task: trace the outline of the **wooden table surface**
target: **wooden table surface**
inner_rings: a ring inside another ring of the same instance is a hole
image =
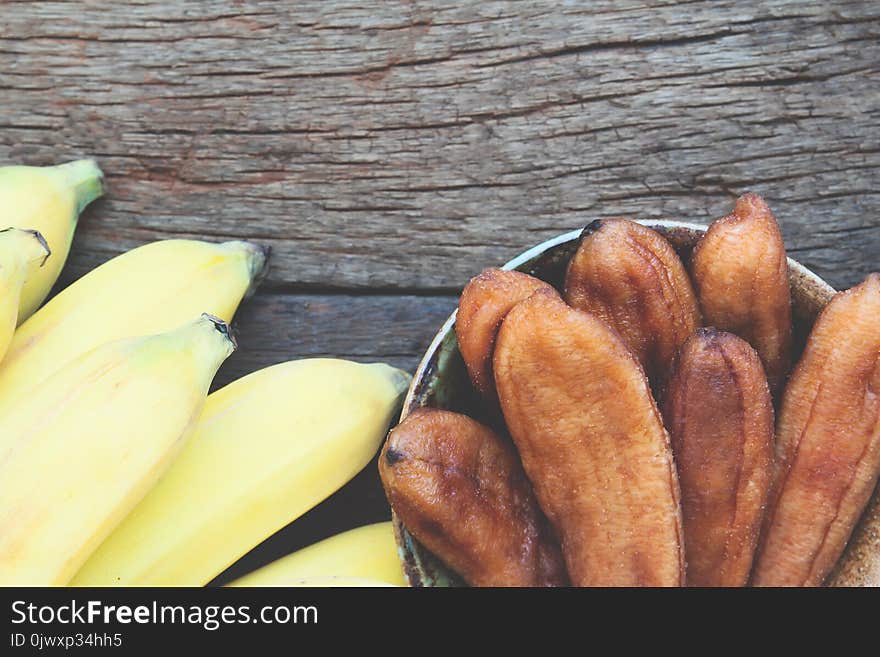
[[[0,2],[0,163],[48,164],[93,155],[107,174],[107,196],[85,212],[61,286],[123,250],[157,239],[182,236],[216,240],[246,238],[273,246],[271,275],[238,315],[241,349],[222,369],[220,383],[288,358],[323,355],[389,362],[412,370],[469,277],[551,236],[607,216],[662,217],[706,222],[729,211],[736,195],[748,190],[764,195],[780,220],[790,254],[840,289],[856,283],[880,264],[880,6],[871,2],[630,2],[468,2],[216,1],[194,2]],[[323,535],[388,516],[372,465],[354,483],[254,552],[229,573],[237,574]]]

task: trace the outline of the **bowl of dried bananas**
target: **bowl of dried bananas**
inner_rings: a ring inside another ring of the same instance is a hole
[[[380,475],[392,509],[400,556],[409,582],[415,586],[860,586],[880,584],[880,502],[873,495],[880,467],[880,275],[874,274],[848,291],[837,292],[809,269],[787,257],[778,223],[762,197],[748,193],[737,200],[731,213],[706,226],[678,221],[603,219],[530,248],[503,266],[478,273],[462,290],[458,309],[439,330],[416,372],[398,425],[389,435],[379,460]]]

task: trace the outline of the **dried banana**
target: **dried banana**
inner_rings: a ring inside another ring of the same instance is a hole
[[[697,244],[692,259],[693,279],[705,323],[743,338],[755,348],[761,358],[773,396],[779,396],[790,366],[791,334],[791,307],[788,265],[782,237],[777,222],[764,200],[756,194],[745,194],[737,200],[733,214],[715,221]]]
[[[671,438],[680,482],[687,565],[688,586],[745,586],[748,581],[772,475],[774,429],[773,407],[766,378],[758,355],[745,341],[731,334],[709,329],[699,329],[684,345],[666,392],[664,415]]]
[[[760,549],[756,563],[754,583],[760,586],[819,586],[837,562],[876,485],[880,468],[880,320],[880,274],[874,273],[860,285],[836,295],[821,313],[810,335],[803,356],[794,371],[784,393],[777,434],[777,465]]]
[[[465,287],[460,298],[455,327],[459,347],[473,385],[480,394],[495,405],[497,400],[492,369],[492,358],[498,331],[502,321],[511,308],[538,289],[554,290],[549,284],[522,272],[488,269],[472,279]]]
[[[654,230],[627,219],[595,220],[584,230],[579,247],[568,266],[565,282],[565,299],[572,307],[592,313],[615,329],[641,364],[655,389],[661,389],[676,354],[684,342],[700,324],[700,316],[696,299],[685,268],[669,242]]]
[[[380,474],[391,506],[412,534],[473,586],[544,586],[565,585],[566,578],[559,547],[537,505],[531,488],[512,446],[488,428],[465,416],[448,411],[424,408],[413,412],[391,432],[379,460]]]
[[[511,310],[501,327],[494,357],[495,380],[504,416],[538,500],[559,535],[571,581],[577,586],[681,586],[684,581],[684,557],[678,482],[668,437],[643,370],[618,335],[596,316],[570,308],[556,295],[540,290]]]

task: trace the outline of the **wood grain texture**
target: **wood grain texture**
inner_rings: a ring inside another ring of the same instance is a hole
[[[839,287],[849,287],[880,264],[880,9],[864,1],[734,0],[676,3],[661,0],[474,2],[460,0],[359,3],[342,0],[157,2],[0,2],[0,163],[44,164],[94,155],[107,173],[107,196],[86,211],[60,286],[126,249],[163,237],[250,238],[274,247],[273,269],[261,292],[238,314],[241,349],[220,372],[220,385],[260,366],[299,356],[333,355],[413,367],[468,278],[555,234],[610,216],[663,217],[706,222],[729,211],[736,196],[747,190],[763,194],[779,219],[790,254]],[[233,567],[233,575],[357,522],[388,518],[374,466],[345,489]]]
[[[457,305],[455,297],[371,294],[356,296],[341,294],[287,294],[263,293],[245,301],[232,324],[240,347],[222,366],[215,380],[215,388],[228,383],[254,370],[295,358],[318,357],[335,357],[367,362],[382,361],[412,372],[438,329]]]
[[[692,219],[704,222],[729,210],[734,196],[748,189],[764,195],[779,218],[792,254],[839,287],[851,285],[876,266],[880,243],[880,13],[872,2],[738,1],[673,3],[654,0],[611,2],[354,2],[310,0],[295,2],[193,2],[4,3],[0,37],[0,160],[42,163],[88,154],[96,156],[109,175],[108,196],[84,222],[69,269],[74,276],[119,251],[161,236],[256,237],[276,247],[271,286],[456,290],[481,267],[502,262],[524,247],[597,217],[627,215]]]

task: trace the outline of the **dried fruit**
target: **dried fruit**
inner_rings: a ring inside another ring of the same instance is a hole
[[[880,470],[880,304],[880,274],[871,274],[864,283],[836,295],[820,315],[808,339],[805,352],[793,373],[784,394],[777,435],[777,466],[753,583],[764,586],[819,586],[838,560],[876,484]]]
[[[563,585],[567,582],[559,546],[537,505],[533,492],[512,446],[488,428],[463,415],[443,410],[423,408],[413,412],[391,432],[379,460],[380,474],[391,506],[416,538],[473,586],[546,586]]]
[[[552,286],[523,272],[494,269],[487,269],[466,284],[460,299],[455,327],[460,350],[473,385],[488,400],[497,404],[492,366],[492,358],[498,331],[503,319],[514,306],[538,289],[553,290]]]
[[[780,393],[790,366],[791,334],[791,306],[788,265],[781,233],[776,220],[764,200],[756,194],[745,194],[737,200],[733,214],[716,220],[697,244],[692,259],[693,279],[705,323],[743,338],[755,348],[762,360],[772,394],[776,397]]]
[[[687,582],[689,586],[745,586],[749,577],[771,480],[774,436],[772,399],[760,359],[748,343],[731,334],[709,329],[699,329],[684,345],[675,371],[669,382],[663,409],[667,427],[670,433],[679,477],[687,562]]]
[[[557,530],[572,583],[583,586],[678,586],[684,583],[684,563],[678,481],[666,432],[643,371],[620,337],[593,315],[569,308],[557,295],[540,290],[514,308],[503,322],[494,357],[495,378],[504,416],[542,509]]]
[[[584,229],[579,247],[569,264],[565,281],[565,299],[572,307],[592,313],[615,329],[641,364],[655,389],[662,387],[675,356],[684,342],[700,324],[698,304],[686,271],[678,256],[668,241],[652,229],[626,219],[596,220]]]

